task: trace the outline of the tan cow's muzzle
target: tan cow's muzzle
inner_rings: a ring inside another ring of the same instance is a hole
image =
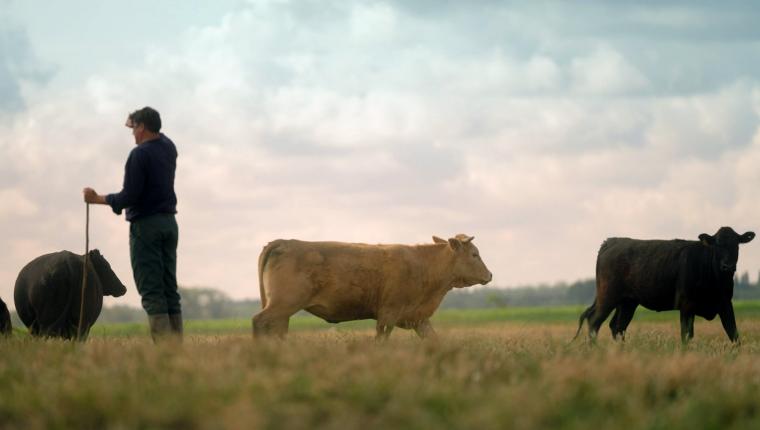
[[[493,276],[491,272],[489,272],[487,277],[488,278],[483,281],[485,282],[481,282],[482,285],[486,285],[487,284],[492,280]]]

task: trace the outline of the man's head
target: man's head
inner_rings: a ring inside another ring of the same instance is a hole
[[[160,115],[156,110],[150,107],[145,107],[129,114],[126,122],[126,126],[132,129],[132,132],[135,139],[135,143],[139,144],[145,141],[155,138],[160,131],[162,125]]]

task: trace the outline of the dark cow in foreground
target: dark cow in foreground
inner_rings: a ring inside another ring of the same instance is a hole
[[[9,312],[7,307],[4,301],[0,298],[0,335],[10,335],[12,330],[12,326]]]
[[[739,236],[731,227],[721,227],[715,235],[699,234],[699,241],[675,240],[638,240],[627,238],[609,238],[602,245],[598,253],[596,271],[596,298],[594,303],[581,314],[576,338],[580,332],[584,319],[588,321],[590,338],[594,339],[601,325],[611,312],[615,312],[610,322],[613,338],[624,337],[626,329],[631,320],[638,305],[655,311],[680,310],[681,340],[686,342],[693,337],[693,326],[695,315],[711,321],[718,314],[729,338],[736,343],[739,338],[732,303],[734,279],[740,244],[749,242],[756,236],[751,230]]]
[[[43,255],[33,260],[22,269],[16,281],[14,295],[16,310],[19,317],[33,335],[62,337],[67,339],[76,338],[85,339],[89,331],[101,312],[104,294],[117,297],[126,294],[126,288],[112,270],[109,264],[97,249],[89,252],[87,281],[84,300],[84,311],[81,338],[77,332],[80,317],[81,293],[84,256],[65,251]]]
[[[461,234],[447,241],[433,236],[434,244],[412,245],[374,245],[334,242],[307,242],[295,240],[276,240],[265,246],[259,258],[259,280],[263,310],[253,317],[254,336],[273,334],[282,337],[287,331],[290,316],[303,309],[331,323],[365,319],[376,319],[377,338],[387,338],[394,327],[414,329],[421,338],[436,336],[429,320],[448,290],[491,282],[492,275],[480,257],[478,250],[472,242],[473,238]]]

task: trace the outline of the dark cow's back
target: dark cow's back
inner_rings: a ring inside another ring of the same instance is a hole
[[[14,293],[14,299],[18,316],[34,335],[55,336],[70,338],[77,336],[80,308],[83,257],[65,250],[35,258],[22,269],[16,281]],[[85,320],[88,328],[96,319],[102,309],[103,295],[94,270],[90,267],[88,274],[88,284],[85,293]]]

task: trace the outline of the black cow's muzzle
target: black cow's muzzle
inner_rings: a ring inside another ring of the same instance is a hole
[[[736,267],[735,263],[734,265],[722,263],[720,267],[723,272],[731,273],[735,272],[736,268]]]

